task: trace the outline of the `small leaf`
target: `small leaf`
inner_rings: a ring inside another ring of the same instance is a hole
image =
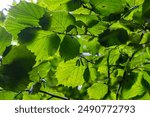
[[[108,90],[108,86],[107,85],[100,82],[98,83],[93,84],[89,89],[88,87],[88,94],[90,99],[103,99],[106,94],[107,94]]]
[[[71,87],[75,87],[83,84],[84,82],[83,73],[84,75],[85,66],[79,65],[81,66],[76,66],[76,64],[77,58],[70,60],[66,62],[62,62],[58,65],[56,75],[57,81],[58,79],[58,84],[62,84],[62,85],[70,87],[71,85]]]

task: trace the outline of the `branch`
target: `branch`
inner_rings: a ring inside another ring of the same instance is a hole
[[[130,63],[134,56],[139,50],[138,48],[132,55],[132,56],[128,58],[127,62],[124,68],[124,73],[122,79],[119,84],[118,87],[117,91],[116,92],[116,98],[118,101],[119,97],[119,92],[123,90],[121,89],[124,82],[129,71],[127,67],[128,67],[129,63]],[[131,72],[131,71],[130,70],[130,72]]]
[[[98,36],[91,34],[72,34],[60,32],[52,31],[55,33],[65,35],[71,36],[84,35],[82,36],[86,35],[87,36],[98,37]]]
[[[39,92],[44,94],[48,94],[47,95],[51,96],[51,98],[55,97],[56,98],[66,100],[70,100],[68,98],[59,96],[56,95],[45,91],[40,90]],[[22,92],[25,92],[23,91],[29,92],[28,88],[27,90],[21,91],[13,98],[16,99],[18,95],[19,96]]]

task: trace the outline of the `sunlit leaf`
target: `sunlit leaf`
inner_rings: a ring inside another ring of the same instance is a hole
[[[88,87],[88,94],[90,99],[103,99],[106,94],[107,94],[108,90],[108,86],[107,85],[100,82],[98,83],[93,84],[89,89]]]
[[[35,4],[26,2],[24,1],[23,1],[18,4],[14,6],[12,6],[12,7],[9,11],[7,18],[5,22],[5,26],[9,33],[10,32],[16,40],[17,37],[17,34],[23,29],[27,28],[28,27],[40,27],[39,23],[39,19],[44,15],[44,9]]]
[[[118,1],[114,0],[90,0],[90,2],[95,8],[98,12],[99,13],[105,16],[107,16],[113,13],[117,13],[122,11],[125,9],[123,9],[125,5],[125,0],[116,0]]]
[[[7,46],[9,46],[11,43],[11,35],[2,27],[0,27],[0,55],[2,55]]]
[[[85,66],[79,65],[81,66],[76,66],[76,59],[77,61],[76,57],[75,59],[70,60],[66,62],[61,62],[58,66],[57,70],[56,75],[58,82],[58,84],[63,84],[65,86],[71,87],[75,87],[83,84],[84,82],[83,73],[84,75]]]
[[[56,52],[58,48],[60,43],[60,39],[57,35],[57,34],[47,31],[35,29],[28,29],[28,28],[24,30],[19,34],[20,41],[21,43],[26,44],[27,48],[33,52],[37,57],[36,59],[37,61],[42,60],[48,59],[48,57],[54,55]]]

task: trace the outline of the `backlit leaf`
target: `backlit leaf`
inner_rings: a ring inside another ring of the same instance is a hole
[[[76,62],[77,60],[76,58],[71,60],[70,60],[66,62],[61,62],[58,66],[57,70],[56,75],[58,82],[58,84],[63,84],[65,86],[71,87],[75,87],[83,84],[84,82],[83,73],[84,75],[85,66],[79,65],[81,66],[76,66]]]
[[[93,84],[89,89],[88,87],[88,94],[90,99],[103,99],[106,94],[107,94],[108,90],[108,86],[107,85],[100,82],[98,83]]]

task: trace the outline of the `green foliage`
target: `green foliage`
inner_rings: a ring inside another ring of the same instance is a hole
[[[41,100],[70,99],[150,99],[150,17],[150,0],[38,0],[37,4],[23,1],[17,4],[14,4],[9,10],[7,16],[3,16],[3,12],[0,12],[0,88],[0,99],[20,99],[24,100],[35,99]]]
[[[11,45],[11,35],[2,27],[0,27],[0,55],[2,55],[7,46]]]

